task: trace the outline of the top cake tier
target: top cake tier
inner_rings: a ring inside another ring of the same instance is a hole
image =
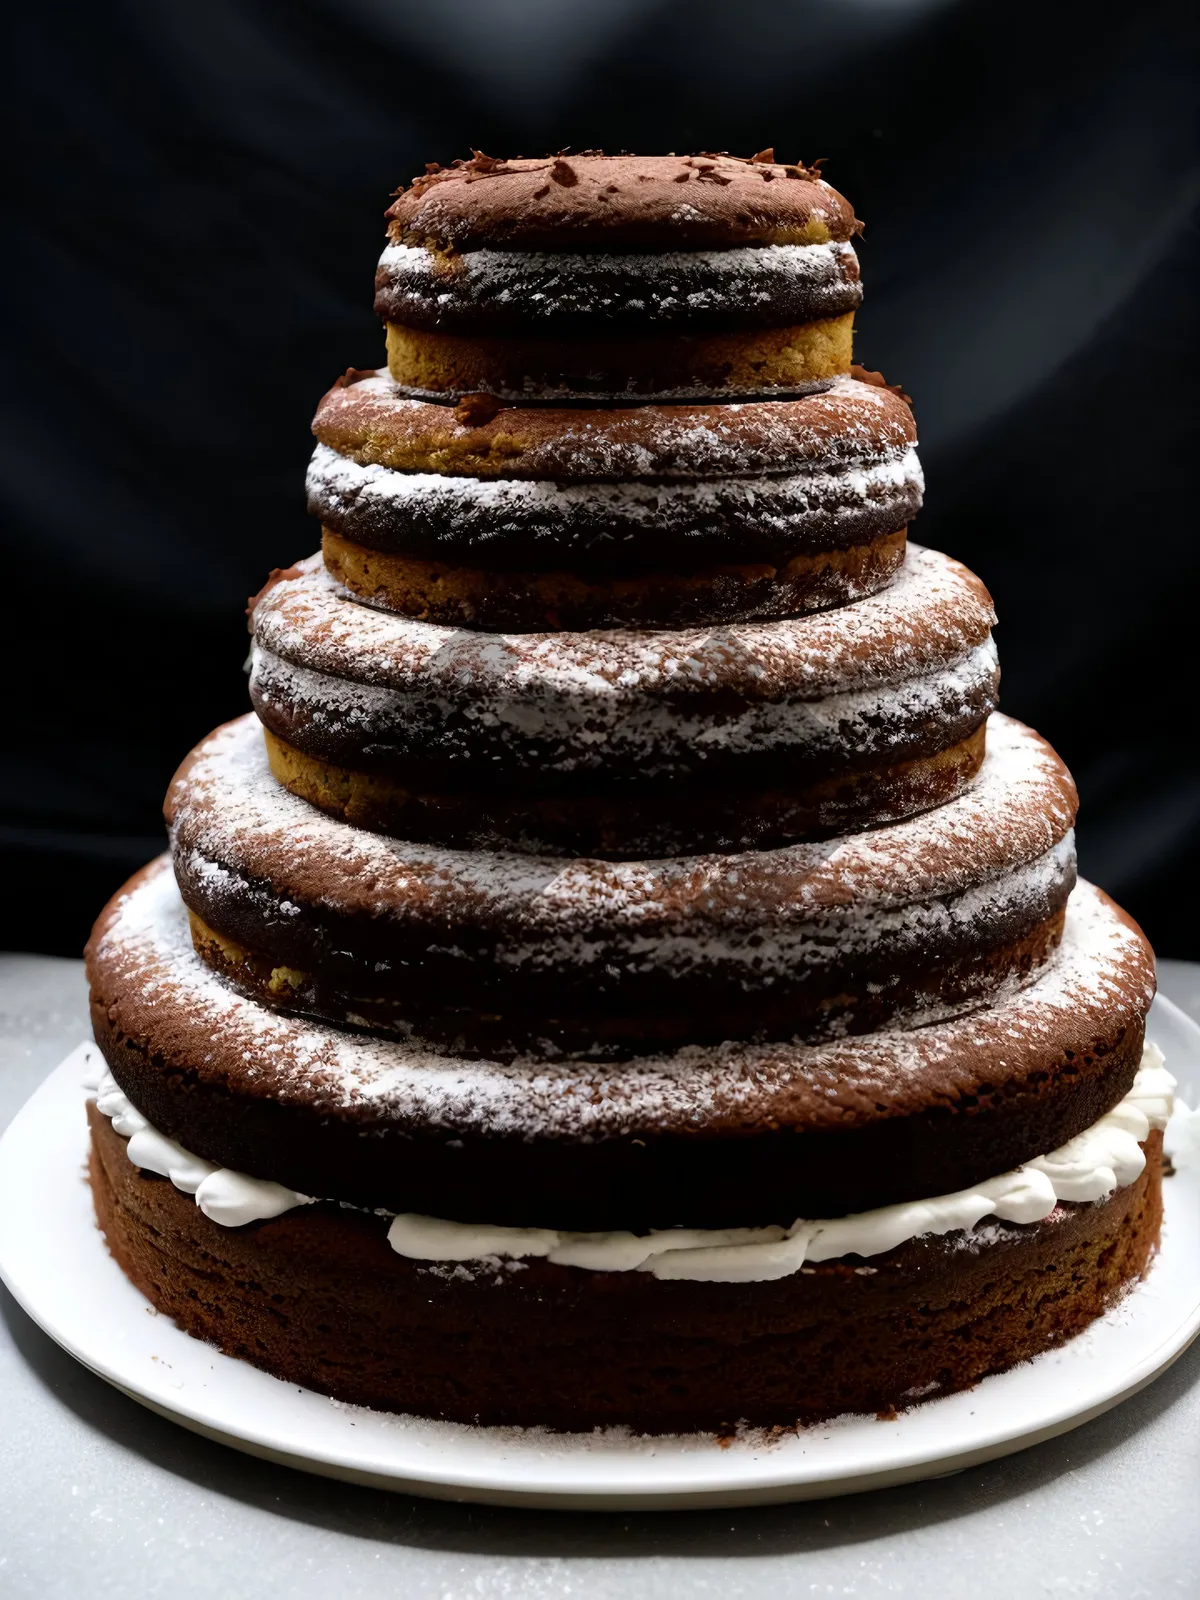
[[[764,160],[744,161],[725,156],[643,157],[587,154],[508,162],[481,157],[421,176],[389,208],[389,240],[376,273],[376,308],[387,324],[388,364],[393,379],[410,394],[439,399],[484,392],[506,399],[682,398],[808,393],[850,367],[853,314],[861,301],[858,262],[850,241],[860,229],[850,205],[813,170]]]

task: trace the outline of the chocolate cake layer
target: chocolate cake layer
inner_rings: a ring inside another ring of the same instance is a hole
[[[910,409],[898,395],[864,377],[839,379],[827,393],[803,400],[742,406],[650,407],[643,411],[469,410],[460,424],[454,411],[402,399],[386,375],[351,373],[324,398],[313,423],[319,442],[308,473],[309,509],[323,521],[325,560],[338,580],[374,603],[440,623],[490,628],[671,627],[789,615],[855,600],[885,585],[903,558],[903,529],[920,506],[922,482]],[[752,470],[769,454],[770,475]]]
[[[390,208],[390,240],[376,277],[376,309],[387,325],[388,368],[394,380],[412,395],[457,396],[481,392],[510,398],[699,396],[804,391],[850,368],[853,313],[862,299],[857,259],[848,241],[858,228],[848,204],[815,173],[799,167],[716,158],[584,157],[454,168],[422,176]]]
[[[756,620],[773,620],[849,603],[878,591],[894,576],[905,555],[905,529],[847,549],[789,557],[781,568],[766,564],[745,564],[703,569],[680,578],[663,572],[623,578],[583,578],[572,572],[514,572],[456,566],[383,553],[346,540],[326,527],[322,539],[322,558],[335,581],[372,605],[439,624],[501,632],[614,628],[678,628]]]
[[[433,166],[400,192],[387,213],[391,240],[462,252],[478,248],[580,252],[719,250],[746,245],[803,244],[850,240],[860,229],[849,203],[812,168],[770,161],[745,161],[725,155],[661,156],[586,154],[497,161],[483,155],[445,168]]]
[[[920,507],[922,483],[910,410],[899,396],[864,379],[840,379],[829,392],[806,400],[733,407],[648,407],[647,413],[509,409],[459,425],[445,407],[416,407],[375,374],[351,375],[324,398],[313,425],[319,441],[308,475],[309,507],[326,529],[326,560],[341,581],[380,604],[433,620],[478,626],[600,626],[661,626],[782,615],[844,603],[883,586],[903,557],[903,528]],[[769,450],[771,475],[745,470]],[[522,476],[532,469],[555,477]]]
[[[271,734],[277,777],[324,808],[409,837],[524,851],[639,856],[759,847],[897,818],[951,797],[976,770],[983,751],[980,731],[995,702],[997,680],[990,599],[978,580],[944,556],[912,547],[893,585],[855,606],[780,622],[688,631],[501,634],[455,630],[379,611],[340,591],[316,556],[276,576],[254,603],[251,699]]]
[[[1081,885],[1072,898],[1061,949],[1028,987],[959,1019],[820,1044],[722,1044],[615,1063],[468,1060],[437,1053],[422,1044],[359,1034],[276,1013],[240,996],[196,957],[168,864],[161,861],[141,873],[101,916],[87,953],[96,1036],[114,1077],[137,1109],[168,1138],[217,1165],[274,1180],[304,1194],[461,1221],[591,1230],[754,1226],[841,1215],[964,1188],[1059,1146],[1094,1123],[1128,1093],[1141,1060],[1144,1020],[1154,988],[1152,955],[1136,926],[1097,890]]]
[[[248,716],[217,731],[184,762],[167,798],[175,869],[202,958],[263,1003],[423,1038],[472,1054],[571,1053],[605,1057],[720,1039],[819,1038],[874,1029],[897,1015],[942,1016],[1023,976],[1050,956],[1074,879],[1074,788],[1064,766],[1032,731],[997,715],[979,777],[958,799],[889,828],[776,851],[629,863],[449,851],[380,837],[318,815],[272,780],[257,719]]]
[[[351,369],[322,399],[311,427],[320,444],[352,462],[410,473],[487,480],[548,480],[560,486],[631,481],[668,487],[690,480],[756,479],[765,490],[792,476],[863,469],[902,458],[917,439],[911,411],[901,398],[865,369],[832,382],[824,392],[799,399],[705,405],[653,405],[611,409],[498,406],[482,398],[454,407],[402,397],[384,371]],[[448,515],[429,554],[454,536]],[[329,523],[337,504],[331,497],[313,507]],[[459,551],[477,550],[484,533],[477,528]],[[369,543],[361,527],[334,524]],[[669,537],[672,522],[665,518],[655,532]],[[745,516],[744,537],[753,537],[752,517]],[[743,546],[711,546],[729,553]],[[772,546],[751,546],[759,554]]]
[[[1030,1225],[995,1223],[967,1232],[917,1238],[883,1255],[820,1262],[776,1281],[735,1284],[661,1280],[638,1272],[591,1272],[539,1260],[446,1267],[407,1260],[389,1248],[382,1219],[331,1205],[308,1206],[247,1228],[221,1228],[163,1178],[139,1172],[126,1157],[123,1141],[92,1105],[91,1177],[97,1216],[116,1261],[151,1302],[188,1332],[279,1376],[347,1402],[465,1422],[541,1425],[570,1430],[622,1423],[647,1432],[721,1429],[740,1422],[776,1427],[853,1412],[883,1411],[963,1388],[1077,1335],[1145,1271],[1161,1227],[1160,1133],[1150,1134],[1143,1176],[1095,1204],[1060,1204],[1044,1221]]]
[[[383,251],[375,276],[375,311],[383,320],[422,329],[494,336],[540,334],[569,338],[633,330],[729,330],[802,324],[855,311],[863,300],[858,260],[849,242],[834,242],[738,247],[719,250],[581,254],[560,249],[536,252],[489,248],[455,252],[392,241]]]
[[[901,818],[946,802],[962,791],[978,771],[986,747],[983,723],[965,738],[931,756],[865,766],[830,780],[812,782],[812,773],[762,772],[762,764],[748,764],[745,786],[724,780],[714,771],[714,784],[687,790],[676,781],[631,786],[594,779],[578,783],[552,776],[529,795],[482,772],[477,789],[467,773],[424,773],[413,779],[357,770],[309,756],[268,731],[265,737],[271,769],[279,784],[322,811],[358,827],[414,841],[440,842],[454,848],[594,856],[617,860],[774,847],[797,840],[816,839]]]

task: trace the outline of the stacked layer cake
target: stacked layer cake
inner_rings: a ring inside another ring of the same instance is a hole
[[[562,157],[433,168],[396,199],[375,286],[389,366],[345,374],[319,404],[308,489],[323,552],[277,572],[252,604],[252,714],[219,729],[184,761],[167,798],[172,854],[137,876],[102,914],[88,951],[96,1036],[110,1070],[89,1107],[96,1211],[117,1261],[159,1308],[230,1353],[343,1400],[462,1421],[676,1431],[884,1410],[961,1388],[1076,1335],[1145,1271],[1161,1226],[1160,1148],[1173,1082],[1143,1031],[1154,985],[1152,955],[1138,928],[1099,890],[1075,881],[1073,783],[1038,735],[999,713],[991,602],[979,580],[950,558],[905,541],[923,489],[906,398],[851,362],[851,326],[861,295],[851,206],[813,171],[762,157]]]

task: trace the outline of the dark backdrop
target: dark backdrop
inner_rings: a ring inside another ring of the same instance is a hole
[[[867,222],[858,356],[914,395],[929,489],[917,536],[964,559],[991,585],[1000,611],[1005,709],[1040,727],[1073,766],[1083,794],[1081,865],[1140,917],[1163,953],[1200,956],[1194,898],[1200,861],[1200,771],[1195,704],[1196,511],[1197,42],[1186,5],[1109,6],[1094,0],[607,0],[338,0],[42,3],[20,8],[6,87],[9,155],[4,427],[0,433],[8,690],[0,809],[9,943],[75,954],[102,899],[162,844],[158,804],[177,759],[213,725],[244,710],[244,600],[269,571],[316,547],[301,495],[312,407],[335,373],[383,359],[370,291],[388,192],[432,159],[581,148],[778,150],[781,159],[828,157],[828,174]]]

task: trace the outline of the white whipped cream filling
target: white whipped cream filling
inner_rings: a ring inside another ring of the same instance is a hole
[[[386,1238],[393,1249],[407,1258],[435,1263],[535,1258],[594,1271],[648,1271],[658,1278],[722,1282],[768,1281],[792,1275],[808,1262],[879,1255],[920,1236],[972,1229],[987,1216],[1024,1225],[1045,1219],[1060,1202],[1099,1202],[1140,1176],[1146,1161],[1140,1145],[1153,1129],[1164,1130],[1173,1113],[1175,1083],[1157,1046],[1147,1043],[1135,1081],[1126,1097],[1092,1126],[1056,1150],[972,1188],[926,1200],[906,1202],[836,1219],[798,1220],[790,1228],[670,1229],[639,1236],[629,1232],[583,1233],[462,1223],[406,1213],[392,1218]],[[126,1155],[138,1167],[166,1177],[182,1192],[193,1194],[203,1213],[221,1226],[236,1227],[278,1215],[313,1199],[273,1182],[218,1167],[193,1155],[152,1127],[107,1074],[96,1087],[97,1107],[127,1141]]]
[[[109,1117],[116,1132],[127,1139],[126,1152],[131,1162],[140,1168],[168,1178],[178,1190],[195,1196],[196,1204],[209,1219],[226,1227],[240,1227],[254,1221],[269,1219],[313,1200],[279,1184],[220,1167],[192,1154],[153,1127],[123,1093],[109,1073],[96,1084],[96,1104],[102,1114]]]

